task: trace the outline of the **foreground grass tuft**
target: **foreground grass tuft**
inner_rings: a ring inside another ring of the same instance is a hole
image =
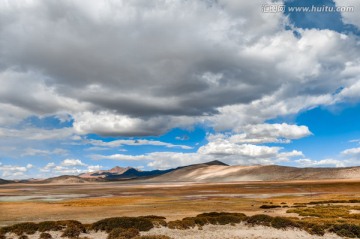
[[[240,223],[241,221],[245,221],[247,218],[246,214],[240,213],[231,213],[219,212],[221,213],[216,212],[212,212],[210,213],[206,213],[200,214],[195,217],[187,217],[181,220],[172,221],[168,222],[168,227],[171,229],[179,229],[186,230],[184,229],[194,228],[196,225],[200,228],[206,224],[221,225]]]
[[[105,231],[109,233],[110,232],[114,229],[117,228],[122,228],[126,229],[133,228],[137,229],[140,231],[148,231],[154,227],[152,221],[146,218],[140,217],[115,217],[113,218],[109,218],[103,219],[97,222],[93,223],[91,228],[96,231]]]

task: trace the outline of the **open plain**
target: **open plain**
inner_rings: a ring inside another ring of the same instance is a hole
[[[156,215],[165,217],[169,220],[174,220],[207,212],[240,212],[250,215],[264,213],[273,216],[298,216],[294,213],[285,213],[293,205],[314,201],[335,200],[360,200],[360,180],[338,180],[304,181],[250,182],[218,183],[183,183],[179,182],[167,183],[152,183],[140,181],[72,184],[40,184],[34,183],[20,184],[20,183],[0,185],[0,225],[4,226],[22,222],[37,222],[49,220],[63,220],[67,219],[78,220],[84,223],[90,223],[107,217]],[[265,204],[281,205],[282,207],[270,209],[263,209],[259,207]]]

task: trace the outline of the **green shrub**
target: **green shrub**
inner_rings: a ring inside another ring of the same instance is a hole
[[[349,237],[353,238],[356,237],[360,238],[360,226],[351,224],[341,224],[337,225],[333,225],[333,226],[330,230],[330,231],[335,233],[340,236],[345,237]]]
[[[139,218],[145,218],[151,220],[164,220],[167,218],[163,216],[150,215],[146,215],[148,216],[142,216]]]
[[[204,225],[208,224],[212,224],[216,225],[218,224],[222,225],[239,223],[247,219],[246,215],[242,213],[231,213],[219,212],[221,213],[215,212],[209,212],[211,213],[206,213],[200,214],[195,217],[187,217],[181,220],[172,221],[168,222],[168,227],[171,229],[186,229],[193,228],[196,226],[198,226],[200,230]]]
[[[166,217],[161,216],[149,215],[147,216],[143,216],[140,218],[144,218],[150,220],[153,224],[154,227],[161,227],[161,226],[165,227],[167,226],[167,222],[165,221]]]
[[[314,224],[316,225],[314,225],[307,230],[311,235],[316,235],[323,236],[325,234],[326,226],[320,225]]]
[[[140,231],[147,231],[153,228],[154,226],[151,220],[145,218],[139,217],[138,218],[134,217],[116,217],[112,218],[109,218],[101,220],[97,222],[93,223],[92,228],[96,231],[100,230],[103,231],[110,232],[114,229],[119,227],[122,228],[126,229],[131,228],[135,228],[139,230]]]
[[[120,239],[118,238],[125,239],[129,239],[138,236],[140,234],[138,229],[132,228],[125,229],[123,228],[114,228],[109,234],[107,238],[108,239]]]
[[[260,208],[263,209],[268,209],[279,208],[282,206],[278,205],[261,205]]]
[[[58,222],[52,221],[46,221],[38,223],[38,230],[39,232],[54,231],[58,231],[62,229],[63,228]]]
[[[278,229],[282,229],[298,227],[300,226],[295,222],[290,219],[283,217],[274,217],[272,221],[271,222],[271,226]]]
[[[36,223],[26,222],[25,223],[21,223],[10,226],[7,230],[8,232],[12,232],[19,236],[23,234],[33,234],[38,230],[38,226]]]
[[[42,232],[39,237],[39,239],[52,239],[52,238],[51,234],[43,232]]]
[[[185,218],[181,220],[171,221],[168,224],[168,228],[173,229],[178,229],[183,230],[187,229],[194,228],[196,225],[195,221],[191,218]]]
[[[61,236],[61,237],[78,238],[82,231],[81,230],[79,227],[72,225],[70,226],[68,226],[64,231]]]
[[[273,217],[263,214],[257,214],[252,216],[247,219],[247,223],[251,224],[252,225],[257,225],[270,226],[273,219]]]

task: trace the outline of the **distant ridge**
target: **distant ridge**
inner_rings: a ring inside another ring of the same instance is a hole
[[[213,160],[215,161],[211,161],[203,164],[208,165],[210,165],[208,166],[213,165],[228,166],[229,166],[229,165],[222,162],[218,160]]]
[[[11,183],[38,183],[61,184],[77,184],[84,183],[105,182],[131,180],[140,180],[143,182],[155,182],[159,183],[166,182],[227,182],[254,181],[281,181],[304,180],[342,179],[360,179],[360,166],[356,167],[338,168],[300,168],[274,165],[230,166],[218,160],[208,162],[178,167],[166,170],[162,170],[142,171],[138,169],[130,167],[121,167],[117,166],[109,170],[102,170],[94,172],[83,173],[77,176],[71,175],[64,175],[43,180],[30,180],[12,181],[0,179],[0,184]]]
[[[152,177],[164,174],[174,170],[174,169],[163,170],[141,171],[141,170],[130,167],[122,168],[124,167],[122,167],[117,166],[109,170],[101,170],[96,172],[92,172],[81,174],[79,176],[80,178],[87,179],[103,179],[109,181],[123,180],[143,178],[150,177]]]
[[[3,179],[0,178],[0,184],[7,184],[13,182],[8,180]]]
[[[36,182],[34,183],[43,183],[62,184],[76,184],[83,183],[96,182],[100,182],[104,181],[103,179],[91,178],[86,179],[84,178],[80,178],[79,176],[67,175],[63,175],[61,176],[50,178]]]
[[[197,165],[181,168],[155,178],[150,180],[159,182],[163,181],[168,182],[174,181],[189,182],[222,182],[245,181],[260,181],[305,180],[339,179],[360,179],[360,167],[336,168],[301,168],[272,165],[239,166],[238,166],[210,165],[203,164],[203,166]]]

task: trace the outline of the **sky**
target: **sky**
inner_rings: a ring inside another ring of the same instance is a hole
[[[6,179],[40,178],[110,169],[115,166],[130,166],[143,170],[164,169],[216,160],[232,165],[273,164],[300,167],[341,167],[360,166],[360,0],[249,1],[229,0],[110,0],[106,1],[88,0],[1,0],[0,5],[0,177]],[[293,7],[309,7],[313,6],[352,7],[354,11],[324,12],[293,11]],[[264,6],[284,5],[284,12],[263,12]]]

